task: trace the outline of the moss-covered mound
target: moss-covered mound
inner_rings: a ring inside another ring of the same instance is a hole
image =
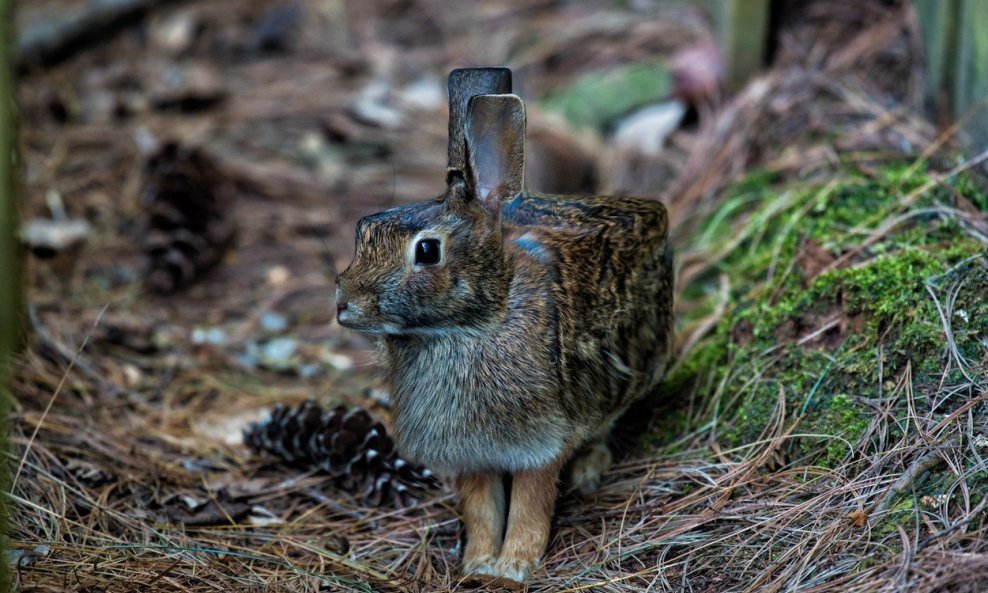
[[[685,254],[683,308],[687,310],[687,352],[669,378],[671,390],[689,401],[675,417],[680,426],[740,455],[779,436],[770,467],[812,466],[832,469],[849,479],[868,474],[883,480],[861,512],[910,507],[915,494],[950,512],[950,496],[962,497],[965,509],[976,507],[988,495],[988,478],[982,456],[988,456],[986,389],[988,385],[988,198],[970,175],[939,175],[907,165],[892,165],[875,174],[854,173],[832,182],[812,185],[775,183],[770,174],[755,174],[733,187],[723,206],[704,225],[691,246],[705,263],[691,267],[691,253]],[[941,453],[951,447],[963,452],[953,457]],[[896,465],[902,478],[890,485]]]

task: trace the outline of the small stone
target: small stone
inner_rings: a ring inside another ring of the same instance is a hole
[[[338,370],[348,370],[353,367],[353,360],[350,356],[340,353],[330,352],[328,351],[323,353],[321,357],[326,363]]]
[[[260,355],[260,363],[265,367],[271,370],[280,371],[291,370],[297,366],[297,362],[295,356],[298,346],[297,340],[293,338],[284,337],[271,339],[262,345]]]
[[[660,153],[665,143],[667,137],[678,129],[686,113],[686,105],[677,100],[672,100],[642,108],[618,122],[614,136],[615,144],[626,150],[635,150],[647,155],[654,156]]]
[[[215,327],[207,328],[195,328],[192,333],[191,339],[194,345],[210,345],[219,346],[224,345],[227,341],[226,333],[222,329]]]
[[[261,317],[259,322],[263,331],[271,333],[277,333],[285,331],[288,326],[288,320],[284,315],[273,312],[265,312]]]
[[[390,86],[381,80],[369,84],[351,104],[349,110],[354,119],[362,123],[386,129],[395,129],[401,127],[403,120],[402,113],[389,104]]]
[[[132,388],[138,386],[141,382],[143,378],[143,372],[135,365],[129,363],[122,366],[122,370],[125,382],[127,386]]]
[[[266,274],[266,282],[271,286],[275,286],[275,287],[283,285],[288,281],[291,276],[291,272],[286,266],[276,265],[269,269]]]
[[[153,24],[151,34],[152,42],[157,48],[170,55],[177,56],[188,50],[193,42],[200,27],[192,11],[184,11]]]
[[[91,227],[86,221],[76,219],[66,220],[34,219],[29,221],[21,228],[20,236],[22,241],[34,255],[40,259],[48,259],[81,246],[91,236]]]
[[[426,77],[419,79],[405,87],[400,94],[400,101],[404,104],[411,108],[426,111],[434,111],[440,109],[444,106],[446,99],[446,91],[443,84],[435,79]]]

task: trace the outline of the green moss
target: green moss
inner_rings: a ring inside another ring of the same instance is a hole
[[[791,450],[808,462],[834,467],[852,453],[867,433],[874,412],[861,402],[881,396],[883,383],[910,364],[915,380],[935,382],[948,360],[943,323],[932,295],[943,293],[964,262],[983,253],[983,244],[965,232],[957,221],[936,214],[936,204],[962,198],[973,204],[986,204],[984,196],[968,178],[960,177],[927,192],[916,191],[928,183],[927,173],[894,164],[873,177],[851,177],[816,187],[777,187],[775,177],[758,173],[735,186],[719,211],[711,216],[690,241],[692,249],[710,253],[720,263],[683,292],[690,302],[702,301],[692,312],[698,320],[714,311],[720,276],[727,276],[730,286],[727,310],[714,330],[693,349],[668,380],[679,392],[691,386],[708,400],[700,426],[712,423],[718,439],[731,448],[756,441],[783,409],[790,420],[801,416],[800,435]],[[958,352],[973,359],[985,356],[988,314],[988,280],[983,275],[968,281],[953,308],[962,312],[953,322]]]
[[[916,518],[915,512],[916,508],[916,497],[911,495],[902,498],[898,503],[891,507],[889,515],[879,528],[877,533],[881,536],[886,536],[895,533],[899,527],[910,527],[915,522]]]
[[[870,424],[871,418],[855,401],[846,394],[841,393],[829,399],[827,405],[814,419],[814,433],[821,435],[822,445],[826,449],[817,463],[827,467],[834,467],[853,452],[853,446],[865,432]],[[812,437],[801,442],[802,453],[813,454],[816,444]]]

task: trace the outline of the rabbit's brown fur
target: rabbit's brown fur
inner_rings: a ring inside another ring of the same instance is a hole
[[[485,71],[469,70],[470,77],[459,81],[451,74],[451,115],[465,112],[462,156],[451,146],[447,192],[435,200],[397,208],[364,218],[358,223],[355,261],[338,279],[339,320],[344,326],[380,336],[393,397],[396,439],[403,454],[453,479],[460,496],[468,540],[464,561],[465,571],[519,582],[525,580],[545,549],[559,468],[577,451],[606,437],[613,420],[632,402],[654,388],[664,374],[672,332],[673,273],[665,208],[658,202],[633,198],[540,196],[522,193],[524,113],[520,99],[510,94],[486,94],[487,86],[503,91],[503,75],[496,84],[485,79]],[[436,264],[420,266],[416,249],[422,239],[439,241],[442,255]],[[513,476],[509,508],[505,508],[504,479]]]

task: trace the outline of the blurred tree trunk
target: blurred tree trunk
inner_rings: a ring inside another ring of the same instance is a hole
[[[756,73],[762,68],[766,56],[769,28],[770,0],[711,0],[708,5],[714,25],[718,45],[725,68],[726,82],[729,89],[733,91],[739,89]]]
[[[22,336],[22,285],[20,270],[19,244],[16,227],[17,207],[14,192],[14,175],[16,164],[14,157],[14,131],[13,110],[14,91],[12,61],[12,0],[0,0],[0,454],[6,458],[8,429],[7,414],[9,407],[11,357],[19,347]],[[10,591],[10,577],[5,553],[0,549],[0,591]],[[9,488],[9,463],[0,463],[0,493],[5,495]],[[7,496],[0,496],[0,532],[6,542],[7,526],[7,516],[2,505]]]
[[[925,67],[925,94],[927,107],[942,123],[949,117],[949,94],[948,90],[951,85],[952,72],[949,66],[952,57],[956,34],[954,3],[952,0],[916,0],[914,3],[918,22],[921,28]]]
[[[22,337],[22,289],[20,248],[17,230],[18,209],[15,192],[15,172],[18,165],[15,158],[14,86],[11,51],[12,45],[12,0],[0,0],[0,362],[6,361],[9,355],[19,348]]]
[[[959,10],[959,23],[957,35],[957,51],[956,74],[953,88],[955,117],[962,117],[972,110],[977,109],[972,118],[969,132],[978,150],[988,149],[988,107],[985,103],[988,98],[988,0],[962,0]]]
[[[988,0],[914,0],[917,18],[922,33],[926,71],[926,105],[941,124],[971,114],[970,122],[964,127],[978,150],[988,148],[988,107],[985,103],[988,91]]]

